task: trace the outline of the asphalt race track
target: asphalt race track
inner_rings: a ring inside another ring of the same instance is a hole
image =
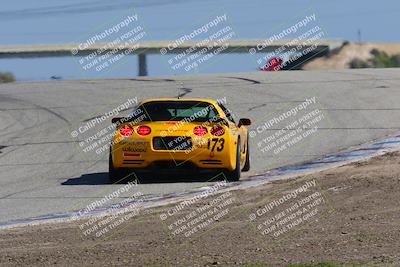
[[[252,170],[248,173],[243,173],[244,179],[277,167],[303,162],[365,142],[398,132],[400,128],[400,71],[395,69],[365,69],[360,70],[326,71],[296,71],[269,73],[264,72],[214,75],[106,80],[37,82],[6,84],[0,86],[0,223],[43,215],[78,210],[122,186],[108,184],[108,150],[96,154],[96,149],[83,151],[91,142],[86,140],[111,124],[109,119],[95,125],[84,133],[80,133],[74,138],[71,133],[131,99],[143,100],[154,97],[176,97],[179,93],[185,97],[224,99],[236,118],[247,117],[253,119],[252,134],[250,141]],[[166,181],[153,181],[139,185],[133,189],[149,197],[179,192],[207,185],[211,182],[194,180],[183,175]],[[300,126],[304,135],[301,140],[287,139],[281,143],[292,142],[285,147],[265,149],[266,139],[278,133],[281,137],[290,133],[290,124],[294,130]],[[301,118],[314,110],[318,110],[319,120],[305,127]],[[307,107],[296,114],[287,112],[301,106],[307,98]],[[276,121],[272,125],[267,123],[272,120]],[[121,195],[120,200],[129,195]]]

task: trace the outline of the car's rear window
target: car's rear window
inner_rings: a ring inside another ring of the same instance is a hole
[[[206,102],[196,101],[156,101],[145,103],[138,107],[141,111],[137,113],[143,114],[143,121],[179,121],[184,120],[188,122],[194,121],[195,122],[203,122],[213,120],[218,118],[218,113],[214,106]]]

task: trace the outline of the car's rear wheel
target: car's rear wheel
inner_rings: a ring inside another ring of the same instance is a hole
[[[109,157],[109,182],[114,184],[115,183],[119,183],[123,182],[124,178],[124,172],[121,170],[116,169],[114,168],[112,158],[111,152],[110,150]]]
[[[249,171],[250,169],[250,156],[249,143],[249,139],[247,135],[246,151],[246,155],[245,164],[242,170],[243,171]]]
[[[241,155],[240,141],[239,139],[237,143],[236,158],[236,162],[235,169],[232,171],[227,171],[225,175],[226,175],[227,180],[231,182],[237,181],[240,179],[241,173],[240,161]]]

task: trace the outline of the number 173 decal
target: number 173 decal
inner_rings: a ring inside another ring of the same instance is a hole
[[[207,148],[211,150],[212,153],[215,149],[219,152],[223,150],[224,149],[224,145],[225,141],[224,138],[209,138],[207,144]]]

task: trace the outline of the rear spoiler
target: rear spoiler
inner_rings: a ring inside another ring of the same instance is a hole
[[[129,118],[121,117],[115,117],[111,119],[111,122],[114,124],[119,124],[117,125],[127,122],[131,121],[130,120]],[[215,121],[211,121],[208,123],[213,124],[218,124],[228,126],[228,122],[223,118],[220,118]]]
[[[111,121],[113,124],[116,123],[120,124],[121,123],[125,122],[124,119],[126,118],[122,117],[115,117],[111,119]]]

